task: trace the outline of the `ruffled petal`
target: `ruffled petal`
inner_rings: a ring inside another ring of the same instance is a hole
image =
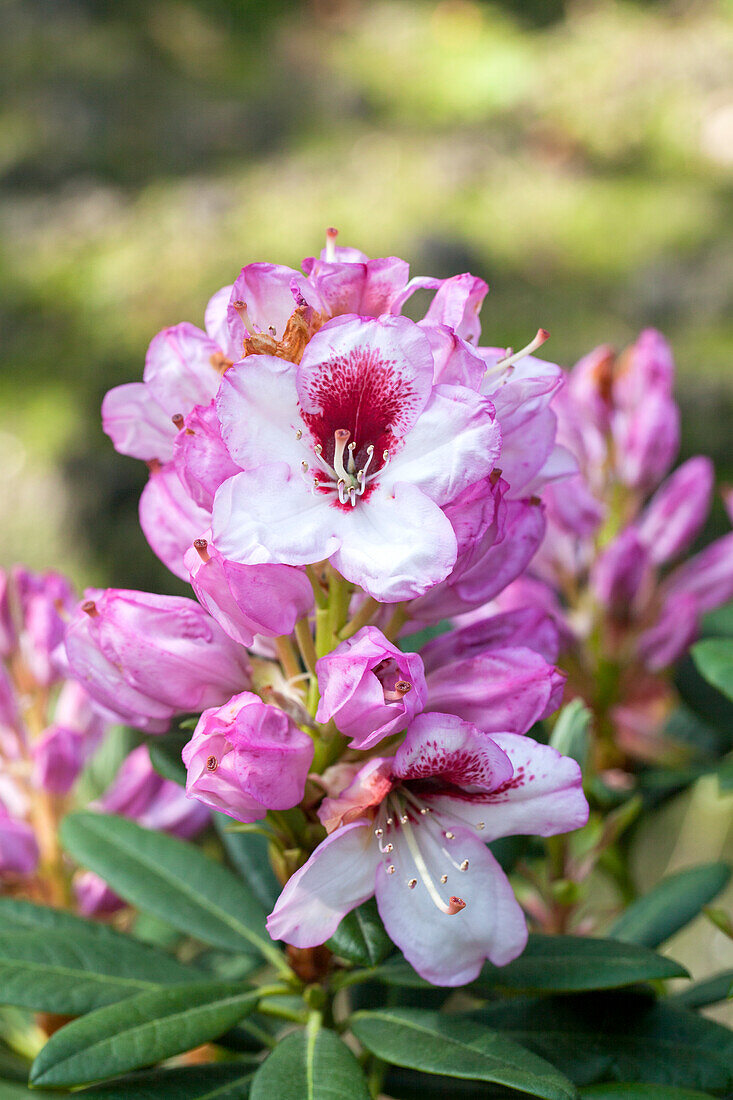
[[[222,438],[233,460],[244,470],[285,461],[295,470],[309,457],[304,445],[299,443],[296,432],[304,427],[298,410],[293,364],[268,354],[248,357],[225,372],[216,401],[216,407],[221,427]]]
[[[116,387],[106,393],[102,403],[102,418],[103,430],[111,439],[116,450],[120,453],[146,461],[157,460],[165,462],[172,458],[176,430],[168,413],[152,398],[148,386],[143,383],[128,383]]]

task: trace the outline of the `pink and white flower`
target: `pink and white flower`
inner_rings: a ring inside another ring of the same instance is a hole
[[[328,559],[342,575],[385,603],[418,596],[447,576],[457,557],[457,538],[442,508],[470,485],[490,474],[500,450],[500,434],[490,402],[462,386],[432,386],[433,361],[429,343],[417,325],[402,317],[371,319],[348,316],[329,322],[310,341],[297,368],[273,356],[249,357],[226,373],[217,400],[223,439],[233,459],[244,470],[224,483],[216,494],[213,515],[213,540],[225,558],[245,564],[278,563],[302,565]]]
[[[339,797],[323,800],[320,815],[330,834],[288,882],[267,922],[271,936],[303,948],[322,943],[333,934],[344,915],[375,893],[385,929],[410,963],[426,980],[439,985],[457,986],[475,979],[485,959],[503,966],[522,952],[527,938],[525,919],[504,874],[485,843],[502,836],[526,833],[549,836],[585,825],[588,813],[578,765],[550,748],[513,734],[496,734],[491,737],[453,715],[425,714],[415,719],[394,758],[372,758]]]

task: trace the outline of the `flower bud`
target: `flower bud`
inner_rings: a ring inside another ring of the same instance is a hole
[[[99,801],[98,808],[107,813],[120,815],[136,821],[144,827],[165,832],[183,839],[191,838],[208,824],[209,816],[205,808],[189,800],[179,785],[160,776],[151,765],[148,747],[143,744],[129,754],[118,771],[117,777]]]
[[[223,706],[204,711],[182,755],[188,774],[186,789],[187,795],[240,821],[250,823],[265,816],[268,809],[283,810],[291,808],[301,802],[313,754],[313,743],[309,736],[300,730],[283,711],[264,703],[252,693],[242,692]]]
[[[648,569],[649,561],[648,553],[635,528],[628,528],[608,545],[595,562],[591,574],[591,585],[598,600],[607,607],[613,616],[624,621],[629,617],[630,605],[637,593]]]
[[[222,702],[249,681],[246,655],[196,602],[185,598],[111,589],[104,591],[89,590],[67,633],[66,650],[71,671],[94,699],[136,727],[151,732],[163,732],[174,714],[196,711]]]
[[[661,587],[664,597],[678,596],[684,594],[694,597],[701,612],[713,610],[733,598],[733,531],[707,546],[704,550],[673,570],[665,579]]]
[[[26,822],[15,818],[8,813],[4,806],[0,802],[0,876],[6,874],[29,875],[35,870],[39,859],[39,850],[33,830]]]
[[[681,593],[671,596],[665,600],[655,623],[640,634],[637,640],[637,654],[650,671],[656,672],[668,667],[676,662],[689,647],[696,637],[700,614],[697,600],[690,594]]]
[[[73,881],[73,887],[78,909],[81,915],[88,918],[100,918],[110,915],[124,907],[125,903],[108,885],[102,878],[93,872],[83,871],[75,875]]]
[[[679,409],[671,397],[652,391],[631,408],[617,412],[613,417],[612,430],[617,456],[617,470],[620,480],[632,488],[646,490],[653,488],[670,468],[678,451],[680,434]]]
[[[498,614],[492,614],[483,609],[475,620],[429,641],[419,652],[427,674],[443,665],[458,659],[479,656],[488,651],[510,646],[526,647],[538,653],[548,661],[555,661],[558,654],[558,629],[550,615],[540,607],[525,606]]]
[[[76,604],[76,596],[69,582],[61,575],[51,572],[43,574],[34,573],[21,566],[15,566],[12,572],[12,582],[16,591],[23,624],[20,642],[24,662],[38,683],[47,686],[59,679],[59,671],[54,652],[63,640],[66,627],[66,616],[72,612]]]
[[[709,510],[714,478],[713,466],[709,459],[698,455],[684,463],[662,484],[644,510],[637,524],[637,529],[642,542],[648,549],[651,560],[656,564],[667,562],[686,549],[698,534],[704,523]]]
[[[251,646],[255,635],[278,636],[291,633],[297,620],[310,611],[313,605],[313,590],[305,573],[295,567],[277,564],[244,565],[226,560],[207,539],[197,539],[194,546],[189,548],[184,559],[190,575],[190,580],[198,600],[217,621],[230,637],[242,645]]]
[[[85,757],[84,735],[81,731],[55,724],[46,729],[39,739],[32,746],[34,765],[33,781],[37,787],[56,794],[64,794],[69,791],[82,769]]]
[[[317,662],[316,667],[321,698],[316,717],[319,722],[334,720],[338,729],[351,740],[352,747],[359,749],[371,748],[384,738],[405,728],[423,708],[427,694],[422,662],[418,654],[404,653],[386,639],[375,626],[366,626]]]

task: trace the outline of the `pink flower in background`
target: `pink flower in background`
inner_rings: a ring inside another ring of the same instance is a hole
[[[490,474],[499,452],[499,433],[490,403],[464,387],[432,386],[433,364],[429,343],[416,325],[404,318],[369,319],[346,317],[329,322],[311,340],[296,371],[273,356],[250,358],[226,373],[217,401],[223,439],[232,457],[244,471],[225,482],[216,494],[213,517],[213,540],[224,557],[243,564],[280,563],[303,565],[328,558],[343,576],[361,585],[371,595],[388,603],[418,595],[447,576],[457,556],[456,536],[441,508],[470,485]]]
[[[296,727],[283,711],[263,703],[255,694],[244,692],[233,697],[226,705],[204,711],[190,740],[183,750],[183,760],[188,772],[186,791],[188,796],[243,822],[252,822],[265,816],[268,809],[283,810],[293,807],[301,801],[314,750],[311,738]]]
[[[505,875],[484,844],[495,838],[524,832],[547,836],[581,827],[588,817],[578,764],[548,747],[510,733],[491,737],[453,715],[424,714],[415,719],[394,758],[372,758],[343,794],[322,804],[321,817],[329,823],[330,835],[287,883],[267,923],[271,936],[302,948],[320,944],[331,936],[345,914],[375,893],[385,929],[410,963],[425,979],[439,985],[460,985],[475,979],[486,957],[497,965],[504,965],[523,951],[527,935],[524,917]]]
[[[376,627],[366,626],[318,661],[316,667],[321,698],[315,720],[324,723],[333,718],[338,729],[350,739],[353,748],[364,750],[373,747],[386,737],[403,730],[425,705],[427,690],[421,659],[417,654],[405,653],[389,642]]]
[[[249,683],[249,666],[245,650],[234,643],[198,603],[185,598],[122,590],[87,590],[85,601],[77,611],[66,634],[66,652],[71,672],[97,702],[138,728],[151,732],[164,732],[174,714],[194,712],[222,702]]]

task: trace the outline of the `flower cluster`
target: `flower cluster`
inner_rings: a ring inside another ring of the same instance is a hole
[[[648,329],[619,357],[608,347],[598,347],[575,365],[551,405],[558,418],[558,437],[578,461],[578,472],[560,487],[549,486],[543,497],[548,519],[545,539],[530,568],[536,579],[524,577],[501,597],[506,601],[530,601],[554,617],[563,638],[571,687],[595,707],[605,739],[600,763],[623,764],[626,754],[654,760],[671,750],[660,735],[674,700],[664,672],[685,652],[697,634],[702,615],[733,598],[733,532],[722,537],[692,557],[679,563],[702,529],[710,509],[714,477],[711,461],[701,456],[690,458],[667,477],[679,447],[679,411],[673,397],[674,366],[669,346],[658,332]]]
[[[406,263],[338,247],[330,230],[325,251],[298,271],[271,264],[252,263],[208,302],[205,332],[185,323],[163,330],[150,344],[142,382],[119,386],[104,398],[103,425],[119,451],[147,462],[151,474],[140,504],[141,525],[152,548],[176,575],[190,582],[196,600],[116,590],[86,592],[66,634],[66,655],[72,672],[93,697],[145,733],[162,733],[176,715],[201,714],[183,755],[192,802],[269,831],[274,865],[285,887],[267,925],[272,936],[304,949],[328,940],[346,913],[374,894],[388,934],[422,975],[441,985],[470,981],[487,958],[502,966],[523,950],[527,933],[524,915],[487,842],[516,833],[550,836],[583,826],[589,812],[577,763],[524,735],[559,706],[565,678],[555,667],[559,633],[551,614],[530,604],[499,609],[492,602],[523,573],[546,534],[542,492],[576,472],[575,460],[557,440],[557,415],[550,405],[563,380],[560,368],[531,354],[548,338],[542,329],[524,351],[480,346],[479,312],[487,284],[467,274],[443,280],[410,276]],[[145,820],[131,805],[151,778],[141,749],[102,806]],[[416,289],[434,292],[428,310],[418,322],[402,314]],[[425,644],[416,632],[447,620],[449,629]],[[86,886],[87,909],[105,907],[91,885]],[[198,827],[175,808],[176,830]],[[163,825],[159,802],[152,825]]]
[[[59,866],[56,829],[68,795],[85,764],[102,739],[111,716],[99,708],[79,684],[69,676],[62,645],[66,626],[77,600],[69,581],[57,573],[36,574],[18,565],[7,573],[0,571],[0,883],[5,890],[20,887],[38,897],[59,903],[63,892],[56,876]]]

